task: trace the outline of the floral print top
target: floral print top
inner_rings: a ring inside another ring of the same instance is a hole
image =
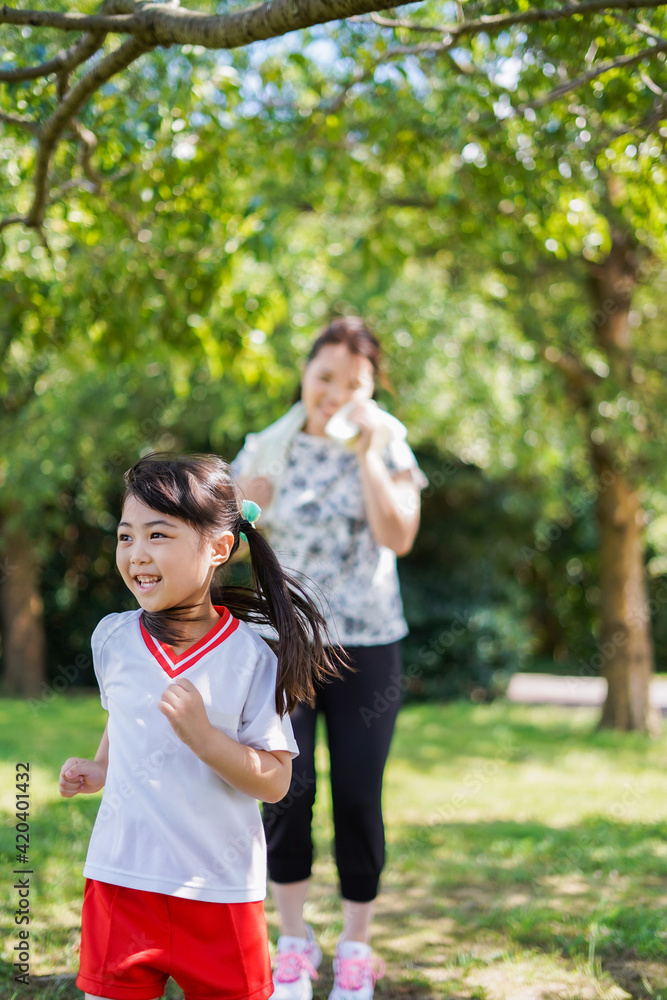
[[[404,617],[394,552],[376,542],[366,518],[358,460],[355,452],[326,437],[309,435],[300,431],[293,439],[272,509],[269,537],[282,567],[297,578],[321,607],[333,638],[344,646],[365,646],[391,643],[407,635],[408,628]],[[428,484],[409,446],[403,441],[392,441],[381,456],[391,474],[410,470],[419,489]],[[232,464],[234,475],[244,476],[242,450]]]

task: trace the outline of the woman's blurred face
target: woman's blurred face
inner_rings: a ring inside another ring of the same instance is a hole
[[[348,402],[363,402],[371,399],[374,387],[374,374],[372,362],[365,356],[351,353],[344,344],[325,344],[306,366],[302,380],[302,399],[307,413],[306,433],[321,436],[328,421],[335,412]]]

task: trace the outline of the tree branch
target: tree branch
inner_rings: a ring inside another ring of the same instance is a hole
[[[534,7],[516,14],[484,15],[475,20],[453,24],[445,29],[450,34],[455,37],[482,32],[498,32],[515,25],[527,25],[568,19],[576,15],[583,16],[591,16],[597,13],[619,10],[654,9],[665,5],[663,0],[604,0],[585,0],[581,3],[567,3],[557,9],[545,9]]]
[[[377,58],[375,63],[376,67],[389,60],[397,57],[415,55],[419,56],[428,55],[446,55],[455,72],[471,76],[477,72],[473,67],[464,65],[457,61],[451,50],[456,47],[456,41],[451,38],[442,42],[425,42],[412,45],[398,46],[388,49]],[[488,77],[484,79],[488,82]]]
[[[385,10],[400,5],[374,0],[285,0],[270,0],[230,14],[213,15],[149,2],[136,6],[133,0],[109,0],[98,14],[86,15],[76,12],[21,10],[4,5],[0,9],[0,23],[56,28],[65,31],[96,31],[129,34],[142,39],[148,45],[196,44],[215,49],[229,49],[319,24]],[[664,5],[664,0],[584,0],[580,3],[568,3],[557,9],[531,7],[524,11],[510,14],[485,15],[468,21],[462,20],[430,29],[411,23],[385,19],[387,27],[404,26],[414,30],[432,30],[444,36],[446,42],[482,32],[496,33],[516,25],[526,26],[616,10],[655,9]]]
[[[651,134],[657,125],[664,120],[667,113],[667,101],[664,101],[657,106],[653,112],[637,122],[631,123],[622,128],[615,128],[610,130],[610,134],[612,138],[619,138],[626,135],[633,135],[638,136],[640,132],[645,136]]]
[[[137,15],[85,15],[77,12],[65,13],[51,11],[19,10],[3,5],[0,9],[0,23],[23,26],[55,28],[63,31],[82,32],[109,32],[135,34],[142,30],[143,26]]]
[[[179,43],[197,43],[209,48],[231,48],[258,40],[278,36],[293,30],[387,7],[386,1],[379,3],[375,0],[272,0],[232,14],[213,16],[181,9],[171,4],[157,4],[147,0],[105,0],[98,14],[90,16],[69,12],[18,10],[4,4],[0,8],[0,23],[58,28],[65,31],[87,30],[89,34],[81,41],[46,64],[26,70],[16,69],[8,71],[12,80],[25,73],[27,79],[54,72],[59,73],[58,104],[54,113],[42,126],[35,129],[38,145],[34,177],[34,199],[28,212],[25,216],[14,215],[2,221],[1,228],[18,223],[34,228],[41,234],[44,215],[49,201],[49,177],[52,158],[59,141],[83,105],[98,87],[155,46]],[[105,32],[131,34],[129,38],[112,53],[95,65],[69,89],[69,71],[88,58],[100,47]],[[102,180],[90,165],[90,137],[84,137],[84,151],[81,162],[84,172],[95,186]],[[13,115],[13,124],[29,125]]]
[[[608,60],[580,76],[557,87],[544,96],[519,106],[518,111],[522,112],[527,108],[540,108],[554,100],[614,69],[633,65],[656,53],[667,50],[667,40],[647,48],[633,55],[622,56]]]
[[[99,188],[105,184],[112,184],[132,174],[132,168],[127,168],[112,175],[103,175],[92,164],[92,155],[98,143],[97,136],[79,121],[75,120],[71,124],[71,128],[81,144],[81,151],[79,159],[84,175],[93,185]]]
[[[579,358],[569,352],[564,352],[551,344],[541,350],[542,357],[561,373],[565,380],[569,397],[577,408],[585,410],[590,414],[594,405],[592,390],[595,383],[601,381],[600,377],[584,365]]]
[[[0,220],[0,232],[4,229],[16,224],[27,224],[27,217],[20,215],[13,215]]]
[[[85,177],[83,178],[72,178],[57,187],[50,192],[47,204],[49,206],[58,202],[65,195],[71,191],[76,190],[82,190],[88,193],[96,193],[96,185]]]
[[[616,13],[612,13],[612,17],[616,20],[627,25],[632,29],[642,34],[659,42],[664,41],[664,37],[654,31],[647,26],[624,15]]]
[[[105,188],[128,175],[132,170],[127,169],[110,176],[104,176],[92,165],[91,158],[97,144],[97,136],[79,121],[73,120],[70,125],[81,146],[79,161],[84,176],[72,178],[50,191],[47,206],[54,204],[70,191],[79,189],[98,196],[103,200],[111,212],[120,218],[135,241],[140,228],[125,207],[108,194]]]
[[[34,135],[39,135],[40,130],[38,124],[30,119],[5,113],[0,111],[0,121],[17,126],[30,132]]]
[[[645,86],[658,96],[663,97],[667,96],[667,92],[657,85],[653,79],[644,70],[640,70],[640,77]]]
[[[556,9],[543,9],[535,6],[521,12],[509,14],[483,15],[477,18],[431,27],[412,22],[372,15],[368,20],[386,27],[401,27],[418,31],[432,31],[442,36],[447,43],[450,39],[457,43],[464,36],[478,34],[482,32],[497,33],[512,26],[524,26],[570,19],[575,16],[591,16],[616,10],[631,10],[654,9],[665,5],[663,0],[607,0],[586,0],[580,3],[567,3]]]
[[[40,139],[34,176],[35,196],[26,221],[27,225],[40,228],[46,206],[50,164],[52,156],[58,142],[76,114],[96,89],[118,72],[126,68],[147,50],[144,44],[133,37],[125,42],[91,69],[63,98],[53,115],[45,122],[40,131]]]
[[[72,125],[82,106],[100,85],[157,45],[194,44],[211,49],[230,49],[327,22],[371,14],[371,21],[385,28],[411,30],[440,35],[440,39],[391,48],[377,57],[375,65],[406,55],[446,54],[458,72],[470,72],[454,60],[451,51],[463,38],[485,32],[494,34],[516,25],[524,26],[592,16],[604,12],[655,9],[665,5],[665,0],[569,0],[556,9],[531,6],[521,12],[478,16],[465,20],[460,6],[458,19],[447,25],[429,26],[379,14],[399,5],[385,0],[270,0],[231,13],[212,15],[150,0],[105,0],[96,14],[18,9],[0,3],[0,23],[88,32],[81,40],[49,61],[33,67],[17,67],[0,71],[0,80],[11,82],[58,74],[58,104],[54,113],[42,126],[20,116],[1,114],[0,120],[27,130],[38,137],[33,203],[26,216],[13,216],[0,223],[0,228],[20,222],[40,230],[49,196],[49,177],[53,153],[66,130],[72,126],[83,146],[80,162],[84,174],[94,186],[107,180],[95,171],[89,159],[96,139],[81,132],[82,125]],[[667,42],[663,40],[639,53],[607,61],[522,108],[539,107],[613,69],[631,66],[667,48]],[[101,48],[106,32],[130,36],[114,52],[106,56],[70,87],[69,74]],[[333,101],[332,110],[341,106],[351,87],[372,77],[372,69],[358,70]],[[650,29],[636,24],[636,30],[650,33]]]
[[[98,31],[131,34],[149,45],[196,44],[215,49],[228,49],[279,36],[291,31],[386,8],[388,3],[375,0],[292,0],[267,0],[244,10],[224,15],[215,15],[147,2],[135,13],[101,13],[93,15],[84,15],[76,12],[64,13],[50,11],[20,10],[3,5],[0,9],[0,23],[57,28],[64,31]],[[128,5],[121,3],[107,6],[106,10],[123,9]]]
[[[397,18],[387,18],[375,13],[371,13],[368,20],[382,27],[399,28],[425,33],[446,34],[451,30],[451,26],[446,26],[428,25]],[[355,20],[366,21],[367,19],[362,17],[353,19]]]
[[[37,66],[27,67],[18,67],[8,70],[0,68],[0,82],[18,82],[67,72],[84,62],[94,54],[101,46],[105,37],[103,33],[96,32],[87,35],[67,50],[63,50],[54,58]]]

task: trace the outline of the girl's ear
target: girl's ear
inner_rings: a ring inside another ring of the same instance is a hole
[[[212,555],[211,564],[216,567],[225,563],[228,559],[234,543],[234,535],[230,530],[217,536],[211,541]]]

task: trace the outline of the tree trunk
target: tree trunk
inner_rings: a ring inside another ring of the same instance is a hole
[[[637,493],[623,473],[613,470],[601,449],[593,448],[599,487],[597,506],[602,624],[602,633],[597,656],[600,661],[601,672],[608,682],[608,691],[600,722],[601,727],[654,733],[658,727],[657,713],[651,709],[649,698],[654,666],[650,614],[644,567],[642,512]]]
[[[601,672],[608,682],[608,691],[600,722],[600,726],[622,730],[657,731],[659,718],[650,705],[650,687],[654,666],[650,613],[645,573],[642,512],[637,490],[624,463],[612,454],[612,448],[598,436],[592,444],[592,458],[598,485],[597,502],[602,628],[598,659]],[[611,385],[619,388],[627,384],[631,361],[631,328],[629,322],[630,303],[635,281],[635,263],[632,247],[621,233],[615,232],[608,260],[592,269],[592,288],[596,308],[594,325],[598,347],[604,351],[609,362]]]
[[[24,529],[19,528],[4,532],[2,564],[0,568],[0,601],[2,613],[2,652],[4,667],[4,686],[6,693],[38,698],[43,692],[43,686],[46,682],[43,604],[39,586],[39,571],[32,554],[32,546]]]

